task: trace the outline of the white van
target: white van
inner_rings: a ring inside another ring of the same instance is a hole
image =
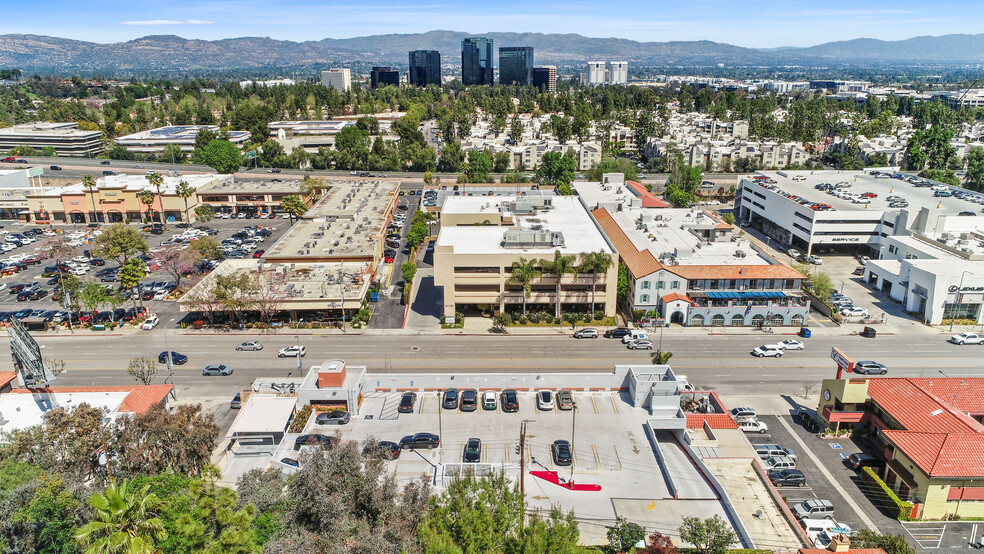
[[[831,519],[808,519],[801,520],[801,524],[810,541],[816,546],[826,546],[829,542],[832,536],[842,533],[850,535],[851,531],[850,527],[839,523]]]
[[[648,334],[644,330],[638,329],[632,329],[629,334],[622,337],[622,344],[628,344],[634,340],[645,339],[649,339]]]

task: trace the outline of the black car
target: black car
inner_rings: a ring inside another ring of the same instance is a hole
[[[465,463],[478,463],[481,459],[481,448],[482,450],[481,440],[477,438],[469,438],[464,448],[462,460]]]
[[[501,404],[503,412],[513,413],[519,411],[518,393],[512,389],[507,389],[502,392],[501,399]]]
[[[301,446],[308,445],[319,445],[326,449],[332,448],[338,440],[333,437],[317,434],[308,434],[300,436],[295,440],[294,449],[299,450]]]
[[[104,160],[100,162],[100,165],[110,165],[111,162],[108,160]]]
[[[17,299],[18,301],[29,300],[39,300],[49,295],[49,291],[42,289],[38,289],[36,290],[27,291],[19,293]]]
[[[605,331],[604,336],[606,338],[614,338],[619,339],[630,334],[630,329],[623,327],[612,329]]]
[[[770,480],[774,486],[796,486],[801,487],[806,486],[806,479],[802,471],[795,469],[784,469],[782,470],[773,471],[768,474]]]
[[[379,456],[388,459],[397,459],[400,457],[401,449],[400,445],[391,441],[380,441],[374,444],[371,443],[366,445],[363,450],[363,455],[372,457]]]
[[[171,350],[171,362],[176,365],[184,365],[188,360],[187,356]],[[158,359],[159,363],[167,363],[168,352],[164,351],[159,354]],[[100,314],[107,312],[101,312]]]
[[[448,388],[444,393],[442,408],[452,410],[457,409],[459,400],[458,391],[456,388]]]
[[[63,169],[59,166],[55,165],[51,165],[50,167],[49,165],[49,169],[55,171],[59,171]]]
[[[460,410],[464,412],[469,412],[477,410],[478,400],[478,392],[474,389],[466,389],[461,391]]]
[[[421,448],[433,449],[438,447],[440,443],[440,439],[438,435],[431,433],[422,432],[409,436],[404,437],[400,442],[401,448],[406,449],[423,449]]]
[[[106,261],[100,258],[93,258],[88,262],[93,266],[105,266]]]
[[[862,453],[854,453],[844,460],[845,464],[852,469],[856,471],[860,471],[862,467],[880,467],[885,464],[884,460],[868,454]]]
[[[101,173],[105,176],[111,176],[116,175],[116,172],[110,170],[106,170]]]
[[[407,392],[402,396],[400,404],[398,408],[398,413],[413,413],[416,397],[416,393],[412,392]]]
[[[573,462],[572,450],[568,441],[564,440],[556,440],[551,446],[551,455],[556,466],[571,466]]]

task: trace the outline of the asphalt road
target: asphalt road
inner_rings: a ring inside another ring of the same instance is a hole
[[[802,394],[804,384],[815,385],[823,378],[835,376],[835,367],[829,356],[831,347],[836,345],[856,360],[872,359],[887,364],[890,376],[936,376],[941,369],[949,377],[984,376],[984,368],[980,362],[981,347],[949,345],[942,337],[882,336],[872,340],[859,337],[827,337],[807,339],[807,350],[787,353],[783,358],[752,358],[748,353],[754,346],[780,338],[772,335],[713,336],[669,335],[664,338],[663,348],[674,353],[670,366],[700,386],[733,394]],[[352,364],[367,366],[372,372],[529,372],[606,371],[616,364],[649,363],[649,352],[627,350],[616,339],[575,340],[567,336],[373,335],[300,335],[300,343],[306,346],[305,368],[329,358],[341,358]],[[171,328],[166,334],[170,348],[189,356],[189,363],[174,370],[179,392],[199,396],[223,396],[246,385],[258,377],[285,376],[296,369],[295,358],[277,359],[276,351],[297,341],[293,335],[196,335]],[[57,379],[60,385],[107,385],[131,379],[124,372],[131,357],[155,356],[165,349],[165,331],[161,328],[135,335],[97,337],[43,334],[37,338],[46,356],[66,361],[68,372]],[[224,363],[236,369],[231,377],[203,377],[199,370],[208,363]],[[257,337],[266,347],[259,353],[234,351],[235,344]]]

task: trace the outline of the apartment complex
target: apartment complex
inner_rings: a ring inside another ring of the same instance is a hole
[[[371,68],[370,79],[370,84],[372,89],[376,89],[382,86],[399,86],[400,82],[400,72],[391,68],[390,66],[375,66]]]
[[[321,73],[322,83],[325,87],[333,88],[341,92],[348,92],[351,88],[351,73],[349,68],[333,68]]]
[[[168,126],[139,132],[116,138],[114,142],[132,152],[139,153],[160,153],[169,145],[177,145],[184,152],[194,151],[196,135],[202,130],[208,130],[218,135],[222,131],[217,125],[183,125],[181,126]],[[241,149],[251,136],[250,131],[227,131],[228,140]]]
[[[533,86],[537,87],[544,92],[557,92],[557,73],[556,66],[537,66],[533,68]]]
[[[488,38],[480,37],[470,37],[462,40],[461,51],[462,83],[466,85],[494,85],[494,60],[493,55],[494,41]]]
[[[533,84],[534,47],[499,47],[499,84],[529,86]]]
[[[607,315],[615,314],[617,271],[617,255],[578,197],[544,196],[518,197],[494,196],[455,196],[446,198],[441,213],[441,228],[434,251],[435,285],[444,289],[443,316],[453,319],[456,312],[468,312],[481,305],[489,305],[498,311],[520,312],[525,297],[527,311],[545,311],[553,313],[557,297],[557,277],[545,272],[532,284],[529,296],[525,295],[523,285],[510,281],[513,264],[525,260],[552,260],[557,252],[567,256],[574,256],[579,264],[586,254],[600,252],[611,257],[613,263],[607,272],[593,276],[589,274],[567,275],[560,276],[561,301],[565,311],[588,312],[592,301]]]
[[[26,146],[39,151],[49,147],[54,149],[56,155],[86,157],[96,156],[104,151],[102,140],[102,132],[98,130],[87,131],[78,129],[78,123],[66,123],[32,122],[0,128],[0,150],[5,152],[20,146]]]
[[[592,85],[619,84],[626,84],[628,79],[628,62],[620,61],[610,61],[604,62],[598,61],[588,62],[587,84]]]
[[[431,84],[441,86],[442,81],[440,52],[435,50],[415,50],[409,52],[409,60],[408,81],[410,85],[424,87]]]
[[[801,291],[803,275],[734,235],[732,226],[722,221],[716,213],[695,209],[671,209],[636,182],[623,182],[621,174],[606,174],[600,183],[575,183],[576,190],[587,206],[629,270],[629,303],[634,310],[646,313],[656,312],[669,323],[693,326],[799,326],[806,322],[811,304]]]
[[[180,181],[186,181],[193,190],[232,180],[230,175],[184,175],[180,177],[164,176],[164,182],[158,196],[157,188],[151,185],[144,175],[114,175],[97,179],[95,188],[88,190],[80,182],[69,186],[40,189],[26,194],[31,221],[41,223],[141,222],[150,219],[157,220],[163,212],[163,221],[188,221],[198,203],[198,194],[193,194],[187,199],[179,197],[175,191]],[[149,206],[140,200],[140,194],[143,190],[153,193],[153,203]]]

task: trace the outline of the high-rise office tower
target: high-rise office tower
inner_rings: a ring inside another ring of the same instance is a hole
[[[628,76],[628,62],[620,61],[611,61],[606,63],[606,68],[608,75],[608,84],[626,84]]]
[[[393,85],[394,86],[399,86],[400,82],[400,72],[392,69],[388,66],[378,66],[372,67],[371,76],[371,88],[375,89],[381,86]]]
[[[557,84],[556,70],[556,66],[539,66],[533,68],[533,86],[538,87],[541,91],[548,92],[556,92],[556,82]]]
[[[532,85],[533,79],[533,47],[499,47],[499,84],[505,84],[527,86]]]
[[[462,81],[463,85],[494,85],[493,52],[493,39],[481,37],[470,37],[462,40],[461,48]]]
[[[441,67],[440,52],[435,50],[415,50],[409,52],[409,64],[408,79],[410,85],[424,87],[430,84],[434,84],[438,86],[442,85],[441,74]]]
[[[348,91],[351,87],[351,78],[350,69],[346,68],[334,68],[327,71],[322,71],[322,85],[344,92]]]

